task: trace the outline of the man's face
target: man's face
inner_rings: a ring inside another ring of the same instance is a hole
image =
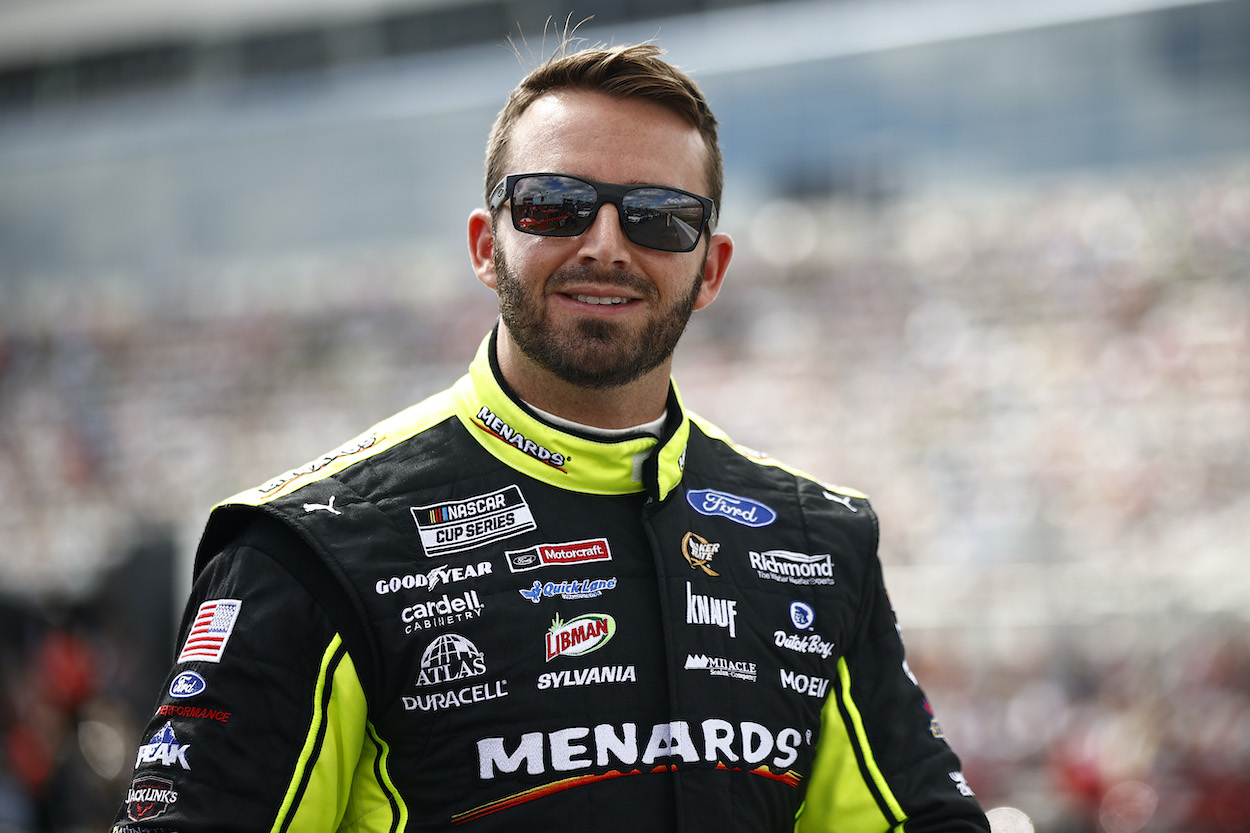
[[[492,258],[494,287],[499,295],[502,320],[514,343],[529,360],[564,381],[589,389],[623,385],[667,362],[693,311],[711,302],[719,281],[709,287],[705,271],[709,231],[691,253],[670,253],[638,246],[626,238],[615,206],[603,204],[591,228],[577,237],[544,237],[524,233],[513,228],[506,204],[495,222]],[[565,173],[605,182],[665,185],[705,194],[704,167],[706,151],[698,132],[670,111],[649,102],[623,100],[584,91],[561,91],[536,100],[515,125],[510,143],[509,173]]]

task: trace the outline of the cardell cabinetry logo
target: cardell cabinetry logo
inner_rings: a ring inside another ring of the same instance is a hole
[[[688,503],[699,513],[711,517],[724,517],[743,525],[755,528],[771,525],[777,518],[777,513],[766,504],[744,497],[712,489],[689,490],[686,495]]]

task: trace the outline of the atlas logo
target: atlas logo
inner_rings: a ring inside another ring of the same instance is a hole
[[[706,539],[692,532],[688,532],[682,537],[681,547],[683,555],[692,569],[702,569],[705,574],[712,577],[718,577],[719,573],[713,570],[710,565],[721,546],[719,543],[711,543]]]
[[[731,638],[736,638],[736,600],[724,599],[693,593],[691,583],[686,581],[686,624],[711,625],[728,629]]]
[[[581,656],[599,649],[609,641],[616,632],[615,620],[610,615],[599,613],[587,613],[564,623],[558,615],[545,635],[546,649],[546,661],[550,661],[559,656]]]
[[[828,554],[818,555],[811,555],[778,549],[761,552],[749,551],[750,564],[761,578],[798,585],[834,585],[832,556]]]
[[[777,519],[777,513],[767,505],[752,499],[712,489],[690,490],[686,495],[688,503],[700,514],[713,517],[723,517],[743,525],[754,528],[768,526]]]
[[[506,551],[510,570],[515,573],[527,571],[547,566],[576,565],[601,561],[608,561],[612,559],[608,541],[603,538],[552,544],[548,543],[540,544],[524,550]]]
[[[558,452],[554,452],[525,437],[521,432],[515,430],[506,422],[495,414],[487,406],[482,406],[475,416],[481,429],[535,459],[554,468],[561,470],[567,461],[566,457]]]
[[[441,635],[427,646],[421,658],[421,669],[416,684],[420,687],[433,686],[479,676],[486,673],[487,669],[483,654],[470,640],[458,634],[447,633]]]

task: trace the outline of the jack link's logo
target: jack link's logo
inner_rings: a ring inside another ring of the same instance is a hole
[[[687,624],[712,625],[728,629],[731,638],[736,638],[736,600],[724,599],[693,593],[691,583],[686,581]]]
[[[135,779],[128,790],[126,800],[127,817],[133,821],[143,821],[162,816],[178,799],[178,793],[170,780],[156,777],[144,777]]]
[[[612,616],[600,613],[588,613],[577,617],[565,623],[558,615],[546,635],[546,660],[550,661],[559,656],[580,656],[599,649],[609,641],[615,633],[616,625]]]
[[[168,767],[178,763],[183,770],[191,770],[187,757],[190,746],[180,744],[169,721],[151,738],[148,743],[139,747],[135,765],[136,769],[146,763],[158,763],[163,766]]]
[[[535,459],[561,471],[567,460],[564,455],[547,449],[514,429],[506,422],[496,415],[487,406],[482,406],[476,414],[478,426],[489,434],[516,448]]]
[[[712,577],[718,577],[719,573],[713,570],[710,565],[721,546],[719,543],[711,543],[704,538],[692,532],[688,532],[682,537],[681,547],[683,555],[692,569],[702,569],[705,574]]]
[[[754,528],[768,526],[777,519],[777,513],[767,505],[752,499],[712,489],[689,490],[686,495],[688,503],[700,514],[713,517],[724,517],[743,525]]]

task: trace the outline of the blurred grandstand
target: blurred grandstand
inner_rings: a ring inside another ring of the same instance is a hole
[[[1232,833],[1250,828],[1250,463],[1250,2],[883,0],[876,2],[596,2],[564,8],[517,0],[207,3],[0,1],[0,521],[3,642],[0,646],[0,831],[104,829],[126,784],[138,730],[168,661],[197,531],[213,502],[300,463],[456,378],[493,319],[494,299],[472,279],[463,253],[464,217],[481,200],[480,153],[493,114],[523,69],[503,39],[522,30],[521,51],[541,52],[545,20],[596,16],[581,32],[592,42],[655,39],[701,80],[722,120],[729,184],[722,224],[740,243],[728,290],[694,321],[676,370],[686,402],[744,443],[872,495],[883,520],[882,555],[916,670],[986,807],[1020,807],[1046,833]]]

